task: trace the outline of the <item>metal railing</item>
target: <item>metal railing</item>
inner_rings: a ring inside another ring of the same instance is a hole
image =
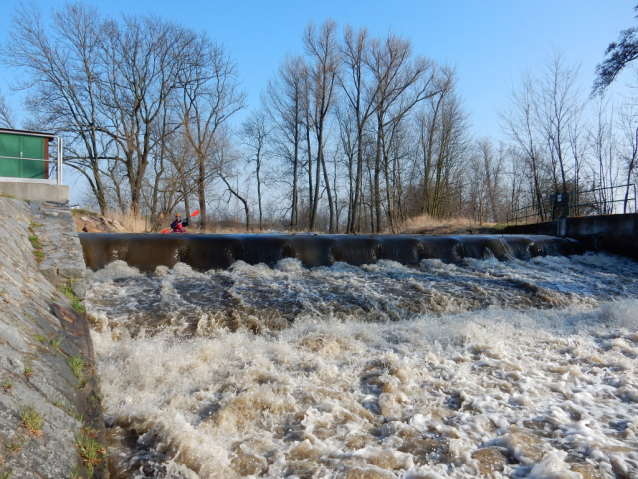
[[[0,156],[0,160],[11,160],[28,161],[43,162],[44,164],[43,173],[46,172],[46,178],[35,178],[16,176],[0,176],[0,181],[5,182],[21,182],[38,183],[62,185],[63,146],[62,145],[62,138],[55,136],[57,143],[57,153],[55,158],[41,159],[20,157]]]
[[[595,215],[634,213],[638,212],[637,203],[636,185],[632,183],[623,185],[594,189],[567,194],[568,201],[561,201],[560,194],[551,199],[529,205],[513,210],[507,214],[507,224],[536,223],[555,220],[560,218]],[[615,191],[622,189],[622,199],[615,199],[617,195]],[[629,195],[632,191],[633,196]]]

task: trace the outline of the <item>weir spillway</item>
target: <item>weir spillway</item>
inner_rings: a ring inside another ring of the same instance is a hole
[[[504,478],[539,477],[638,477],[638,374],[638,262],[614,255],[583,254],[548,256],[576,250],[574,242],[547,237],[428,237],[272,235],[224,236],[134,235],[90,235],[93,267],[117,258],[150,269],[162,262],[167,264],[147,273],[118,260],[87,274],[87,307],[108,428],[110,477],[242,478],[333,477],[363,478],[432,477],[451,479],[496,475]],[[332,260],[333,266],[305,267]],[[530,260],[496,261],[498,256]],[[388,259],[415,262],[408,266]],[[449,259],[426,259],[427,254]]]
[[[457,263],[467,258],[484,259],[494,257],[501,261],[513,258],[527,260],[537,256],[567,256],[584,252],[578,242],[571,239],[540,235],[503,235],[499,236],[481,235],[431,236],[419,235],[324,235],[302,234],[141,234],[87,233],[79,235],[87,266],[95,271],[114,261],[121,260],[142,271],[152,271],[159,266],[171,267],[180,262],[199,270],[226,269],[239,260],[252,265],[263,263],[272,266],[282,259],[296,258],[306,267],[328,266],[341,261],[353,265],[374,264],[381,260],[389,260],[404,264],[416,264],[425,259],[439,259],[447,263]]]

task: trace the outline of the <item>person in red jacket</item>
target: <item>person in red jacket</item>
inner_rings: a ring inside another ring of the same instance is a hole
[[[181,233],[185,233],[187,231],[183,228],[190,225],[189,224],[188,220],[181,221],[181,216],[178,212],[175,217],[175,221],[171,224],[171,228],[173,232]]]

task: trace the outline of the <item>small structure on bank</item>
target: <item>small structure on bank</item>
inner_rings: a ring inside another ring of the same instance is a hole
[[[42,201],[69,202],[69,187],[62,185],[63,148],[61,138],[49,133],[0,128],[0,194],[26,200]],[[55,146],[55,156],[50,155],[53,148]]]

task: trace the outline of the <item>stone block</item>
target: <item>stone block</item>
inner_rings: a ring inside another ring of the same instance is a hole
[[[41,264],[39,268],[40,273],[50,282],[53,284],[55,283],[57,275],[57,268],[52,265],[48,264]]]
[[[85,274],[85,268],[78,266],[60,266],[58,269],[58,274],[62,277],[71,279],[74,278],[84,278]]]
[[[86,283],[83,279],[82,281],[78,281],[71,284],[71,288],[74,293],[79,299],[84,300],[86,296]]]

